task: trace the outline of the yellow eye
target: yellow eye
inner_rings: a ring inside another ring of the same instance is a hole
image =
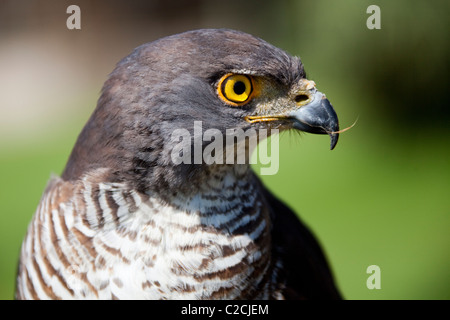
[[[234,74],[227,74],[220,79],[218,86],[218,91],[219,97],[223,99],[225,102],[234,106],[239,106],[244,104],[249,101],[252,95],[253,91],[253,83],[252,78],[246,75]]]

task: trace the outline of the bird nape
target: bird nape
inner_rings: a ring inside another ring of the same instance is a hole
[[[16,299],[339,299],[340,295],[324,255],[316,239],[291,210],[268,191],[250,167],[248,154],[252,151],[251,141],[264,131],[271,133],[290,129],[330,135],[332,150],[337,143],[339,131],[337,116],[325,95],[317,90],[314,81],[307,80],[301,60],[258,38],[242,32],[224,29],[204,29],[177,34],[140,46],[119,62],[105,83],[95,110],[80,134],[61,177],[51,178],[30,224],[21,249],[16,295]]]

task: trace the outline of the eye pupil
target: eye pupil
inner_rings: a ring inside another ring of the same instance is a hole
[[[235,93],[235,94],[239,95],[243,94],[246,90],[246,85],[242,81],[238,81],[234,84],[233,89]]]

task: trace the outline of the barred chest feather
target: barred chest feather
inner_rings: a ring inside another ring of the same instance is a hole
[[[219,181],[211,180],[211,185],[205,186],[204,191],[186,198],[175,195],[170,205],[154,197],[136,192],[119,183],[94,183],[86,177],[67,201],[59,201],[65,192],[65,182],[57,180],[43,198],[32,222],[22,249],[18,295],[27,298],[71,299],[76,298],[101,299],[195,299],[276,298],[276,263],[271,260],[270,221],[266,210],[251,179],[238,179],[232,174]]]

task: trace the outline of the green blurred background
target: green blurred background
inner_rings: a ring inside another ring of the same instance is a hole
[[[15,275],[20,245],[29,222],[51,173],[60,174],[78,134],[94,108],[103,82],[116,63],[138,45],[171,34],[197,28],[222,27],[238,29],[254,34],[302,58],[308,75],[328,97],[338,113],[342,128],[357,123],[351,130],[342,134],[337,148],[330,153],[327,136],[281,134],[280,169],[277,175],[261,177],[270,189],[293,208],[316,233],[325,249],[342,293],[348,299],[450,299],[450,169],[449,18],[450,1],[365,1],[361,0],[319,1],[235,1],[188,0],[182,1],[47,1],[2,0],[0,7],[0,299],[13,299]],[[68,30],[66,9],[72,3],[81,7],[81,30]],[[376,3],[381,9],[381,30],[368,30],[366,7]],[[367,267],[374,264],[381,268],[381,290],[370,290],[366,287]]]

